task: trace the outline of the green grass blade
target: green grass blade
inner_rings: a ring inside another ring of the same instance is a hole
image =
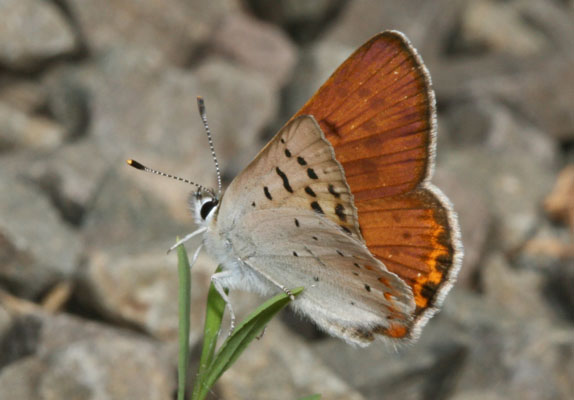
[[[246,318],[225,341],[215,356],[211,364],[203,377],[199,390],[199,395],[198,400],[203,399],[211,387],[228,368],[232,365],[245,349],[251,341],[261,334],[268,322],[282,309],[290,302],[290,297],[284,293],[282,293],[265,302]],[[301,293],[303,288],[292,289],[293,296]]]
[[[209,290],[207,301],[204,328],[203,344],[199,367],[196,377],[195,384],[192,395],[192,400],[201,399],[200,394],[200,388],[204,386],[204,382],[205,372],[212,362],[215,353],[217,341],[221,326],[223,315],[225,308],[225,302],[211,283]],[[222,267],[218,267],[215,273],[220,272]]]
[[[178,367],[178,400],[185,400],[186,381],[189,363],[189,345],[190,323],[190,302],[191,296],[190,292],[191,278],[190,267],[187,254],[183,245],[177,247],[178,257],[178,278],[179,283],[178,294],[179,322],[178,332],[179,342]]]
[[[319,394],[314,394],[309,396],[308,396],[298,399],[301,400],[321,400],[321,395]]]

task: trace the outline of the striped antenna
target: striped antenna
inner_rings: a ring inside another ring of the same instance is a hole
[[[215,165],[218,183],[218,197],[221,196],[222,189],[222,185],[221,174],[219,164],[215,152],[212,138],[210,130],[208,125],[206,113],[206,109],[203,98],[198,95],[197,100],[199,112],[206,132],[212,156]]]
[[[213,190],[184,178],[165,173],[148,167],[132,159],[128,159],[127,164],[139,170],[170,178],[189,184],[196,186],[199,190],[207,192],[213,195],[213,197],[216,197]]]

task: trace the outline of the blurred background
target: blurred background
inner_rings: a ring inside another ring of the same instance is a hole
[[[263,339],[253,344],[212,391],[212,399],[289,399],[320,392],[324,399],[574,399],[574,0],[405,0],[401,1],[293,0],[0,0],[0,399],[171,399],[176,387],[177,283],[176,256],[164,254],[177,237],[195,229],[187,202],[190,186],[132,170],[124,162],[129,157],[209,186],[215,184],[215,171],[196,106],[196,95],[203,95],[218,155],[227,184],[351,52],[380,30],[395,29],[405,32],[421,54],[432,75],[438,103],[439,135],[435,183],[449,195],[460,217],[465,254],[461,273],[442,310],[426,327],[418,343],[397,350],[379,342],[360,350],[318,333],[312,325],[286,312],[270,324]],[[193,269],[192,344],[196,350],[201,336],[205,295],[215,264],[203,255]],[[239,319],[264,300],[246,293],[232,293]]]

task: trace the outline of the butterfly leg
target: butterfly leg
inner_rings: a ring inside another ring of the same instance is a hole
[[[257,340],[261,340],[263,337],[267,329],[267,325],[266,327],[265,325],[261,333],[257,336],[256,337]]]
[[[184,238],[178,241],[172,246],[169,248],[167,252],[168,254],[175,249],[180,245],[186,242],[192,238],[200,234],[204,233],[207,229],[208,228],[202,227],[191,233],[186,235]]]
[[[220,295],[224,301],[229,312],[230,316],[230,326],[229,335],[233,332],[235,325],[235,315],[228,296],[224,289],[229,286],[225,283],[233,281],[237,279],[236,272],[232,270],[225,271],[219,272],[211,276],[211,280],[215,288]]]
[[[255,268],[246,261],[244,259],[240,259],[244,264],[249,266],[252,269],[256,271],[265,278],[271,283],[285,293],[292,301],[296,299],[295,298],[291,291],[286,287],[278,282],[262,271]]]
[[[191,269],[197,260],[200,252],[202,250],[203,246],[203,244],[200,244],[194,253],[191,260],[189,266],[190,264],[190,269]]]

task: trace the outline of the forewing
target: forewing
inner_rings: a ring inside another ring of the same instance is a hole
[[[338,160],[344,167],[350,187],[357,201],[390,196],[407,192],[413,189],[429,175],[434,159],[434,139],[436,127],[434,95],[430,87],[430,77],[416,51],[401,33],[388,31],[375,36],[352,54],[333,74],[296,115],[313,115],[322,129],[326,137],[333,146]]]
[[[354,237],[361,238],[358,227],[356,210],[341,166],[335,159],[332,148],[314,119],[308,116],[302,116],[289,122],[268,144],[251,163],[232,183],[225,194],[220,212],[226,213],[226,222],[258,210],[291,208],[303,210],[309,210],[322,215],[335,223],[339,229]]]
[[[341,231],[336,223],[312,211],[283,208],[279,211],[274,209],[257,210],[238,220],[229,236],[236,256],[253,269],[271,281],[287,288],[304,286],[305,290],[294,305],[298,310],[309,317],[325,330],[352,343],[366,345],[378,335],[402,338],[411,325],[415,305],[410,288],[371,254],[361,241]]]

